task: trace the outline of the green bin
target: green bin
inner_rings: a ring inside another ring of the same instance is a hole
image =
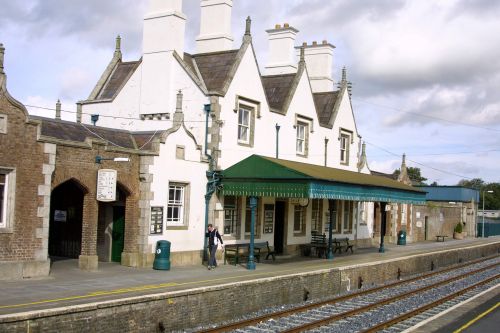
[[[153,265],[153,269],[160,270],[169,270],[170,268],[170,248],[171,244],[169,241],[163,240],[159,240],[161,241],[157,241],[156,245],[155,258]]]
[[[397,246],[398,245],[406,245],[406,231],[402,230],[398,232]]]

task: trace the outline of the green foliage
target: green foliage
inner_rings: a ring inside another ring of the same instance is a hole
[[[458,233],[462,233],[463,231],[463,226],[461,222],[457,223],[457,224],[454,229],[454,232]]]
[[[418,185],[425,185],[426,178],[421,175],[421,171],[420,168],[416,167],[407,167],[407,172],[409,177],[412,181]],[[393,176],[396,178],[398,177],[400,173],[400,169],[398,169],[393,172]]]
[[[482,208],[483,202],[483,195],[484,197],[484,206],[486,210],[500,210],[500,183],[485,183],[481,178],[475,178],[471,180],[463,180],[459,181],[457,185],[475,189],[480,192],[479,207]],[[493,193],[489,193],[485,191],[493,191]]]

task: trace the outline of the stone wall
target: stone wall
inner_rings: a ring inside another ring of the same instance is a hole
[[[495,243],[441,251],[381,261],[368,264],[314,271],[226,284],[158,294],[55,309],[31,312],[9,316],[0,316],[0,332],[52,332],[75,331],[110,332],[160,332],[193,327],[211,322],[215,323],[253,312],[262,308],[277,305],[297,303],[306,299],[315,300],[336,295],[342,291],[356,289],[359,277],[363,277],[365,286],[374,283],[381,283],[395,280],[397,276],[397,267],[401,268],[403,276],[428,271],[433,261],[436,268],[457,264],[460,259],[466,261],[497,254],[499,250],[499,243]],[[165,330],[159,330],[160,324]]]
[[[0,133],[0,170],[9,174],[8,179],[11,190],[7,195],[10,206],[6,212],[10,215],[6,228],[0,228],[0,280],[7,279],[47,275],[49,270],[49,262],[47,258],[48,225],[48,199],[46,195],[50,189],[47,185],[47,180],[50,180],[52,170],[50,154],[45,152],[43,143],[37,142],[37,123],[29,121],[26,111],[23,106],[13,99],[4,88],[0,86],[0,114],[7,119],[6,132]]]

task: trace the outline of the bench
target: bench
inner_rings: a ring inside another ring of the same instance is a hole
[[[243,261],[241,259],[248,259],[249,253],[250,243],[241,243],[237,244],[229,244],[225,245],[224,258],[224,265],[228,262],[232,262],[232,264],[236,265]],[[260,261],[261,254],[266,254],[266,261],[271,256],[274,262],[275,258],[275,251],[271,249],[267,241],[265,242],[254,242],[254,257],[257,262],[261,262]]]
[[[446,237],[449,237],[446,235],[436,235],[436,241],[438,242],[442,241],[440,242],[444,242]]]
[[[344,248],[346,250],[343,252],[347,253],[349,249],[353,254],[353,244],[350,244],[349,242],[349,238],[345,237],[347,238],[339,238],[341,239],[335,238],[333,240],[333,251],[334,253],[338,251],[339,255],[341,253]]]
[[[325,255],[328,244],[327,243],[326,236],[327,235],[314,232],[312,233],[311,234],[311,242],[308,244],[302,244],[301,246],[303,255],[306,256],[312,255],[315,251],[318,257],[322,257]]]
[[[259,257],[256,256],[258,262],[260,262],[260,255],[266,254],[265,260],[268,260],[271,255],[273,261],[275,261],[275,253],[274,249],[271,249],[269,245],[268,241],[264,242],[260,242],[254,243],[254,257],[258,251]]]

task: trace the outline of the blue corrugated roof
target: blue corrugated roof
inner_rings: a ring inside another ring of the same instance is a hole
[[[419,188],[427,192],[426,197],[426,201],[438,201],[469,202],[473,200],[478,203],[479,199],[479,191],[474,189],[458,186],[419,186]]]

